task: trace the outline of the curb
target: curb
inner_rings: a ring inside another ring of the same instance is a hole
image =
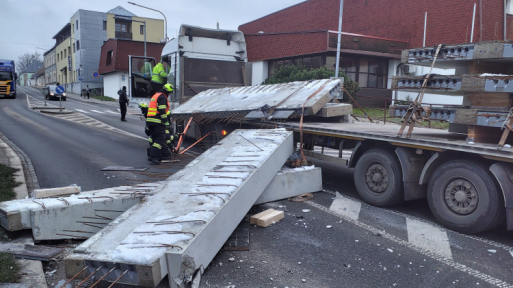
[[[28,189],[26,184],[26,180],[23,165],[21,160],[17,153],[11,148],[9,144],[5,142],[2,138],[7,138],[4,136],[0,138],[0,149],[3,149],[4,153],[7,155],[8,159],[9,166],[18,170],[14,175],[14,180],[22,184],[14,188],[16,195],[16,199],[26,199],[29,195]]]
[[[19,148],[13,143],[4,135],[0,132],[0,146],[5,149],[11,149],[15,155],[21,163],[22,167],[21,171],[23,171],[24,177],[23,181],[21,181],[26,188],[29,194],[36,189],[40,189],[39,183],[37,177],[35,170],[29,157]],[[5,144],[8,148],[4,148],[5,146],[1,144]]]

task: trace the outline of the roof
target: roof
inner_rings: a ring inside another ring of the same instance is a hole
[[[267,33],[247,34],[245,35],[248,51],[248,60],[250,62],[284,58],[327,52],[332,51],[336,51],[338,33],[334,31],[329,31],[318,30],[314,31],[301,31],[277,33]],[[365,55],[383,57],[395,59],[400,59],[401,51],[409,46],[407,41],[349,33],[341,33],[341,52],[346,53]]]
[[[114,14],[120,16],[132,17],[136,17],[138,16],[134,14],[124,8],[120,6],[118,6],[112,9],[107,12],[108,13]]]
[[[125,39],[114,39],[110,38],[103,46],[102,45],[98,71],[100,75],[102,75],[114,72],[128,72],[129,68],[128,62],[130,55],[137,56],[144,56],[144,41],[136,41]],[[146,42],[147,56],[152,57],[158,62],[160,59],[165,43],[156,43]],[[107,60],[107,55],[109,51],[113,51],[113,53],[110,66],[106,64]]]
[[[20,73],[35,73],[41,68],[42,64],[41,62],[35,61],[33,63]]]
[[[54,36],[53,37],[52,39],[56,39],[59,36],[64,37],[66,37],[62,35],[66,35],[71,33],[71,25],[72,24],[68,23]]]
[[[35,74],[37,78],[38,77],[41,76],[45,74],[45,68],[42,64],[41,66],[37,71]]]

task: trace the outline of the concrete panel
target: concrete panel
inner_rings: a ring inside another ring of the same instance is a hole
[[[192,264],[194,273],[200,266],[205,268],[280,169],[293,150],[292,134],[283,129],[273,130],[237,130],[168,179],[160,191],[140,205],[134,206],[74,250],[74,254],[66,259],[67,276],[72,277],[76,267],[90,265],[94,267],[116,267],[116,273],[110,274],[104,279],[114,281],[121,272],[128,271],[118,283],[155,287],[170,270],[172,279],[177,276],[182,263],[181,259],[191,257],[198,266]],[[172,265],[168,267],[165,254],[172,258]],[[109,270],[102,268],[97,274],[102,276]],[[81,277],[92,272],[88,270]]]
[[[340,116],[349,115],[353,113],[353,107],[351,104],[341,103],[328,103],[318,112],[317,112],[316,116],[327,117],[333,117]]]
[[[305,167],[292,169],[284,167],[274,178],[254,204],[256,205],[269,202],[272,202],[309,193],[317,192],[322,190],[322,177],[321,168],[311,166],[313,167]]]

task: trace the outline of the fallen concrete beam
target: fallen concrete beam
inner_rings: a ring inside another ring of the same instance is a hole
[[[124,273],[117,283],[154,287],[169,273],[170,287],[177,287],[183,279],[189,279],[207,266],[258,198],[280,169],[293,150],[292,134],[283,129],[273,130],[237,130],[169,178],[161,190],[142,204],[134,206],[74,250],[74,254],[66,258],[65,264],[67,277],[73,277],[88,265],[86,272],[77,276],[83,278],[97,270],[98,277],[103,277],[111,268],[116,269],[103,279],[113,282]]]
[[[147,193],[151,194],[154,189],[161,184],[144,184],[146,185],[126,186],[85,192],[67,197],[43,199],[35,199],[31,198],[19,200],[8,201],[0,203],[0,225],[10,231],[17,231],[25,229],[32,229],[35,240],[68,239],[73,238],[82,239],[87,238],[101,229],[104,225],[82,222],[98,222],[93,218],[100,218],[102,223],[109,219],[114,219],[129,208],[138,203]],[[69,231],[81,231],[85,232],[71,232]]]
[[[282,169],[274,178],[254,204],[256,205],[269,202],[272,202],[297,196],[307,193],[317,192],[322,190],[322,177],[321,168],[312,166],[307,167],[293,168],[282,167]]]
[[[62,252],[63,248],[44,246],[36,246],[32,244],[22,244],[12,243],[6,242],[8,243],[0,243],[0,252],[10,253],[14,254],[16,258],[28,259],[32,260],[47,261],[54,257],[61,252]]]

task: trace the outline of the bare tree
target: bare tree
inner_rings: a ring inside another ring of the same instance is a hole
[[[43,62],[43,58],[41,54],[40,55],[37,51],[33,53],[32,54],[28,53],[23,54],[18,57],[18,61],[16,61],[16,69],[19,74],[35,62]]]

